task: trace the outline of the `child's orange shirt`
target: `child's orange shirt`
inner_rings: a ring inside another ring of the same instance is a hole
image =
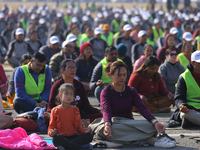
[[[81,120],[79,110],[77,107],[71,106],[68,108],[64,108],[60,106],[57,106],[52,109],[51,114],[49,126],[48,131],[48,135],[50,135],[49,132],[52,129],[56,128],[57,130],[57,134],[61,134],[63,136],[69,136],[76,135],[84,133],[87,129],[82,127],[81,124]]]

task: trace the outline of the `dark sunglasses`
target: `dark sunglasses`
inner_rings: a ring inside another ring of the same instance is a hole
[[[170,56],[177,56],[177,53],[169,53]]]

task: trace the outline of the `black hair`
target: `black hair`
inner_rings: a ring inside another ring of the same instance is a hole
[[[74,93],[75,91],[75,89],[73,85],[69,83],[65,83],[61,85],[59,89],[59,94],[63,94],[61,93],[67,88],[69,88],[73,90]]]
[[[146,28],[146,30],[152,29],[152,26],[150,25],[149,24]]]
[[[74,60],[72,59],[66,59],[62,61],[60,65],[60,70],[63,70],[64,71],[66,67],[66,64],[69,62],[73,62],[75,64]]]
[[[29,34],[29,36],[33,35],[35,33],[39,33],[35,30],[32,30]]]
[[[33,55],[32,59],[34,60],[38,59],[37,60],[41,63],[46,61],[46,57],[44,53],[40,52],[35,52]]]
[[[20,59],[20,63],[23,63],[25,60],[33,58],[32,57],[32,56],[28,54],[23,54],[25,55],[22,55]]]
[[[106,46],[105,53],[107,54],[114,50],[117,50],[115,46],[108,46],[107,48]]]

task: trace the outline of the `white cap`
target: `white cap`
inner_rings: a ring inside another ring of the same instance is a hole
[[[197,50],[191,54],[191,61],[194,61],[199,63],[200,61],[200,51],[198,50]]]
[[[72,12],[69,8],[67,11],[67,14],[71,14]]]
[[[192,19],[196,16],[193,14],[191,14],[189,15],[190,19]]]
[[[147,32],[144,30],[140,30],[138,34],[138,38],[141,37],[146,34],[147,36]]]
[[[4,13],[0,13],[0,18],[4,18],[5,17]]]
[[[130,24],[126,24],[125,26],[124,24],[123,31],[127,31],[132,30],[132,26]]]
[[[158,13],[159,15],[163,15],[165,13],[161,10],[159,10]]]
[[[46,16],[47,14],[46,10],[42,10],[41,13],[42,16]]]
[[[178,14],[179,12],[179,10],[177,8],[175,11],[175,14]]]
[[[109,16],[109,13],[106,11],[104,11],[103,14],[105,18]]]
[[[56,15],[58,18],[62,17],[62,13],[58,12],[60,13],[56,13],[58,14]]]
[[[120,16],[119,13],[115,13],[114,16],[114,18],[118,18]]]
[[[40,18],[42,19],[39,19],[39,24],[44,24],[46,20],[44,18]]]
[[[18,35],[23,34],[24,36],[24,30],[21,28],[17,28],[15,34],[16,35]]]
[[[102,18],[103,16],[101,12],[98,12],[97,15],[98,18]]]
[[[167,21],[172,21],[173,19],[173,18],[170,14],[167,19],[169,20]]]
[[[165,17],[168,17],[170,15],[169,12],[166,12],[165,15]]]
[[[187,15],[183,18],[187,21],[190,19],[188,15]]]
[[[9,12],[9,14],[13,14],[14,13],[11,9]]]
[[[97,22],[101,20],[98,18],[94,18],[94,22]]]
[[[64,10],[62,9],[61,8],[59,12],[62,14],[64,13]]]
[[[148,16],[144,15],[142,15],[143,20],[148,20],[149,19]]]
[[[62,43],[62,47],[63,49],[66,45],[71,44],[69,45],[74,46],[74,43],[69,41],[70,40],[67,40]]]
[[[30,18],[30,19],[34,20],[32,19],[36,19],[36,14],[32,14]]]
[[[187,41],[189,41],[193,40],[192,34],[189,32],[185,32],[182,37],[184,39]]]
[[[59,43],[59,38],[56,36],[52,36],[50,39],[50,43],[52,44]]]
[[[84,15],[82,18],[83,21],[88,21],[89,19],[87,15]]]
[[[178,33],[178,29],[176,27],[172,27],[169,32],[171,33],[169,34],[174,34]]]
[[[74,8],[74,9],[73,13],[76,14],[78,14],[79,11],[78,8]]]
[[[139,22],[140,20],[139,16],[135,16],[134,19],[136,22]]]
[[[128,9],[126,9],[126,11],[127,15],[131,15],[133,13]]]
[[[89,10],[87,10],[86,13],[87,16],[91,15],[91,11]]]
[[[194,21],[199,21],[199,17],[197,16],[195,16],[194,19]]]
[[[49,7],[47,6],[45,6],[45,10],[48,11],[49,9]]]
[[[72,23],[77,23],[78,21],[77,17],[73,17],[72,19]]]
[[[124,22],[127,22],[129,19],[127,14],[123,14],[123,18],[122,18]]]
[[[198,11],[197,16],[200,17],[200,12],[199,13]]]
[[[156,17],[153,21],[154,25],[155,24],[159,23],[159,19],[157,18]]]
[[[73,42],[78,39],[77,38],[74,34],[73,34],[71,34],[67,36],[67,41]]]
[[[36,11],[36,14],[40,14],[41,10],[41,9],[38,8]]]
[[[182,18],[182,13],[178,13],[178,18],[182,19],[183,17]]]
[[[97,35],[98,34],[102,34],[102,29],[98,27],[97,26],[94,30],[94,34]]]

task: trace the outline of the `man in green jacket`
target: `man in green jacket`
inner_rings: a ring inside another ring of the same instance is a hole
[[[174,97],[175,103],[180,112],[180,117],[182,120],[182,125],[181,123],[182,128],[185,128],[197,126],[200,127],[200,51],[196,51],[192,53],[191,58],[191,63],[188,63],[187,68],[184,73],[181,74],[178,80],[176,89],[175,94],[175,99]]]

